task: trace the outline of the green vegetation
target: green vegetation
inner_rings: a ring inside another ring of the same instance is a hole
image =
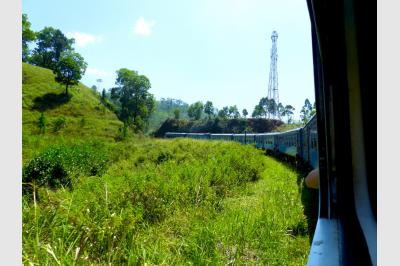
[[[105,105],[109,99],[80,84],[72,88],[66,96],[63,86],[57,83],[51,70],[23,63],[22,69],[23,117],[23,140],[22,253],[24,265],[161,265],[241,265],[245,264],[274,265],[305,265],[312,235],[313,215],[308,203],[312,197],[308,190],[303,188],[301,176],[291,168],[264,155],[262,151],[233,142],[199,141],[188,139],[158,140],[131,133],[127,125],[118,120],[116,114]],[[215,119],[205,119],[209,125],[225,125],[225,129],[237,129],[248,126],[247,121],[252,121],[253,125],[275,127],[282,121],[261,119]],[[189,122],[200,126],[203,120]]]
[[[124,265],[149,264],[182,265],[190,263],[196,265],[256,264],[287,265],[304,265],[308,256],[309,242],[308,220],[305,214],[297,181],[299,177],[293,170],[263,155],[261,151],[235,143],[198,141],[186,139],[164,140],[143,139],[139,141],[108,143],[105,147],[114,160],[109,162],[106,172],[97,176],[81,170],[79,178],[74,181],[73,189],[62,188],[54,190],[38,185],[35,193],[23,195],[23,263],[47,264],[52,263],[64,265],[77,264],[107,264]],[[34,160],[43,162],[55,156],[63,150],[50,148]],[[91,159],[83,163],[75,162],[68,163],[65,169],[71,169],[86,165],[96,164],[96,160]],[[75,150],[62,151],[71,159]]]
[[[183,132],[196,133],[200,132],[205,133],[244,133],[244,131],[257,133],[268,132],[275,130],[279,126],[283,124],[283,122],[279,120],[271,119],[256,118],[244,119],[221,119],[218,117],[212,119],[194,120],[187,120],[167,119],[154,134],[154,136],[159,137],[164,137],[166,132]]]
[[[29,49],[28,44],[36,39],[36,33],[30,29],[31,24],[28,20],[28,18],[26,14],[23,14],[22,17],[22,61],[25,62],[28,60],[30,52]]]
[[[74,85],[78,85],[79,81],[85,73],[87,65],[83,58],[80,54],[70,51],[66,51],[61,53],[59,61],[56,65],[54,71],[55,76],[55,80],[61,84],[65,84],[66,88],[65,92],[68,96],[68,87]]]
[[[161,98],[160,100],[156,101],[156,105],[155,110],[151,115],[149,119],[147,128],[146,132],[149,133],[157,131],[160,127],[168,118],[183,119],[188,119],[187,110],[189,105],[181,100],[168,98]]]
[[[34,65],[50,69],[55,70],[58,63],[63,52],[73,51],[72,46],[74,42],[74,39],[70,39],[65,36],[60,30],[52,27],[45,27],[44,29],[36,33],[36,47],[29,56],[28,62]]]
[[[51,70],[23,63],[22,66],[22,97],[23,160],[24,162],[41,152],[46,147],[56,144],[68,144],[87,141],[93,138],[102,139],[106,141],[113,141],[118,135],[118,130],[122,125],[115,114],[107,109],[99,100],[100,97],[90,89],[81,84],[71,89],[67,97],[64,92],[65,88],[54,81],[54,75]],[[43,129],[49,128],[44,134]]]
[[[316,111],[316,106],[315,101],[313,107],[308,99],[307,100],[306,98],[305,103],[300,112],[301,113],[300,117],[303,124],[305,124],[315,115]]]
[[[117,71],[116,87],[111,89],[111,97],[120,103],[119,118],[126,124],[133,127],[136,132],[143,132],[151,114],[154,110],[155,104],[154,96],[149,91],[151,86],[150,81],[145,75],[139,75],[137,71],[122,68]]]
[[[283,124],[277,127],[273,130],[271,131],[274,132],[282,132],[298,128],[303,127],[303,125],[298,123],[293,123],[295,124]]]

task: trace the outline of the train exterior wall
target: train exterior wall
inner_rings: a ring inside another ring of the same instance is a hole
[[[255,134],[251,133],[247,134],[221,134],[199,133],[185,133],[167,132],[164,137],[168,138],[187,137],[197,139],[209,139],[214,140],[235,141],[243,144],[252,145],[258,148],[264,149],[271,152],[284,154],[291,157],[301,158],[307,163],[314,168],[318,168],[318,145],[317,141],[318,137],[316,116],[313,116],[310,120],[304,127],[280,133],[265,133]]]

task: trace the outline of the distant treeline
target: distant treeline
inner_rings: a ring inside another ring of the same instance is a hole
[[[270,132],[274,130],[278,127],[283,124],[283,122],[275,119],[253,118],[246,119],[242,118],[234,119],[221,119],[217,117],[212,119],[192,120],[182,120],[171,118],[166,120],[161,126],[154,134],[155,137],[164,137],[166,132],[175,132],[198,133],[244,133],[245,131],[248,133],[255,133]]]

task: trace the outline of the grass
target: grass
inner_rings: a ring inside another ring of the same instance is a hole
[[[54,81],[54,75],[51,70],[23,63],[22,66],[22,98],[23,160],[25,162],[39,151],[51,145],[66,141],[71,143],[77,140],[89,140],[94,137],[103,139],[106,141],[113,141],[118,134],[118,128],[122,126],[122,122],[118,120],[115,114],[110,111],[101,104],[99,96],[81,83],[77,86],[72,87],[69,91],[69,97],[64,94],[65,88]],[[42,112],[46,120],[46,133],[41,135],[38,125],[39,118]],[[56,131],[57,121],[65,117],[65,126]]]
[[[309,240],[308,222],[301,199],[301,190],[297,183],[299,176],[294,170],[264,155],[258,150],[235,143],[198,141],[185,139],[175,140],[148,140],[118,144],[110,148],[110,154],[119,154],[124,150],[125,154],[112,164],[103,176],[82,176],[74,185],[74,190],[64,189],[53,190],[45,187],[38,188],[38,197],[35,204],[32,194],[23,196],[23,262],[39,264],[55,263],[66,264],[108,264],[187,265],[245,265],[249,264],[268,265],[304,265],[308,256]],[[130,152],[126,152],[125,145],[129,147]]]
[[[266,156],[262,151],[236,143],[215,141],[211,142],[190,139],[158,140],[136,135],[122,141],[115,141],[121,124],[109,110],[99,111],[101,104],[96,95],[82,84],[71,90],[71,97],[67,100],[62,97],[63,88],[54,83],[52,73],[45,69],[23,64],[23,137],[24,185],[31,188],[24,191],[22,201],[23,238],[22,247],[23,265],[300,265],[306,264],[312,234],[313,222],[309,202],[314,199],[308,190],[303,187],[302,176],[291,167]],[[43,111],[49,126],[45,133],[38,133],[36,123]],[[52,123],[63,116],[66,122],[58,131],[52,130]],[[53,93],[60,96],[44,96]]]

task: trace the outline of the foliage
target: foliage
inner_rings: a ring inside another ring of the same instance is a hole
[[[180,109],[176,108],[175,110],[174,108],[174,119],[175,119],[179,120],[180,118],[180,111],[181,113]]]
[[[66,118],[63,116],[60,117],[58,117],[53,123],[53,132],[57,132],[61,129],[67,126]]]
[[[126,154],[117,161],[111,163],[105,174],[88,178],[83,175],[73,183],[73,189],[48,189],[42,186],[37,190],[39,199],[35,205],[30,194],[23,195],[22,219],[23,223],[22,232],[23,264],[98,265],[185,265],[229,265],[233,263],[240,265],[302,265],[306,263],[310,245],[307,217],[303,214],[302,196],[297,182],[299,175],[289,168],[264,155],[255,149],[235,143],[199,141],[184,139],[170,141],[160,140],[148,140],[115,144],[109,151],[110,156]]]
[[[253,118],[249,119],[221,119],[217,117],[213,119],[203,120],[185,120],[167,119],[154,134],[154,136],[159,137],[164,137],[166,132],[170,132],[209,133],[244,133],[245,131],[250,132],[259,133],[270,132],[283,123],[283,122],[279,120],[269,119],[257,119]]]
[[[45,117],[43,113],[42,112],[39,118],[38,123],[39,132],[42,134],[44,134],[46,130],[46,121]]]
[[[214,116],[214,110],[213,103],[211,101],[207,101],[204,106],[204,113],[209,116],[207,117],[210,119],[213,114]]]
[[[125,123],[119,128],[118,132],[119,132],[116,138],[117,142],[118,141],[126,140],[128,137],[129,128],[127,124]]]
[[[29,53],[30,53],[28,45],[28,43],[33,41],[36,39],[36,35],[35,32],[30,29],[31,25],[31,24],[28,20],[27,14],[22,14],[22,60],[23,62],[27,62],[29,58]]]
[[[187,112],[188,112],[189,119],[190,118],[194,120],[199,120],[201,118],[203,111],[204,106],[201,100],[190,105]]]
[[[264,109],[261,105],[257,104],[259,105],[256,105],[253,111],[252,116],[254,118],[260,118],[264,116],[267,116],[265,115],[266,113]]]
[[[229,118],[233,118],[236,119],[240,118],[240,114],[236,105],[232,106],[230,106],[228,110]]]
[[[229,108],[226,106],[224,107],[220,110],[218,112],[218,117],[222,119],[228,119],[229,117]]]
[[[30,191],[32,187],[31,184],[34,183],[36,187],[46,186],[50,188],[71,187],[73,186],[73,179],[80,175],[85,176],[101,175],[105,171],[107,159],[105,152],[100,148],[86,145],[84,146],[75,146],[71,147],[61,146],[52,147],[47,149],[36,157],[30,160],[24,168],[23,171],[23,175],[24,191]]]
[[[246,118],[248,114],[248,113],[247,109],[243,109],[242,112],[243,117]]]
[[[81,83],[77,85],[76,89],[69,92],[69,96],[65,101],[65,88],[56,83],[52,71],[44,68],[22,63],[22,73],[23,79],[22,92],[22,157],[24,162],[36,156],[38,152],[54,144],[62,144],[80,141],[85,142],[89,141],[94,138],[98,138],[104,141],[113,141],[118,133],[118,129],[122,124],[114,113],[106,109],[104,113],[96,108],[101,104],[98,96],[94,95],[91,89],[86,87]],[[68,127],[62,128],[62,134],[53,131],[53,122],[63,115],[68,122]],[[38,135],[38,122],[42,112],[46,122],[46,133]],[[86,120],[83,128],[81,122],[82,118]],[[57,97],[46,97],[50,95]]]
[[[78,53],[71,51],[64,51],[60,56],[59,60],[56,65],[53,71],[55,75],[55,80],[60,83],[66,85],[66,89],[65,92],[68,96],[68,87],[73,85],[77,85],[84,74],[86,70],[87,64],[84,60],[82,56]]]
[[[31,57],[29,62],[35,65],[53,70],[55,70],[56,66],[60,59],[62,53],[66,51],[72,50],[72,45],[74,42],[74,38],[68,39],[59,29],[55,29],[52,27],[46,27],[42,30],[36,33],[36,37],[37,41],[36,42],[37,47],[34,50]]]
[[[125,68],[122,68],[117,71],[116,87],[111,89],[111,97],[119,101],[121,105],[121,108],[119,114],[120,119],[125,123],[133,125],[136,131],[143,132],[145,125],[148,121],[151,114],[155,108],[155,100],[153,95],[149,91],[151,85],[149,79],[143,75],[139,75],[137,71],[130,70]]]
[[[151,133],[157,130],[166,119],[170,118],[174,118],[178,109],[179,111],[179,119],[184,119],[188,118],[187,114],[188,104],[178,99],[166,98],[162,98],[156,101],[156,105],[155,110],[151,115],[149,119],[147,128],[146,129],[146,133]]]
[[[292,117],[294,113],[293,113],[295,109],[294,107],[290,105],[286,105],[284,108],[284,111],[283,116],[286,116],[287,118],[287,123],[290,124],[293,122],[293,118]]]
[[[306,124],[311,118],[315,113],[315,102],[313,107],[308,99],[306,99],[304,105],[301,110],[300,113],[301,113],[300,117],[303,124]]]

